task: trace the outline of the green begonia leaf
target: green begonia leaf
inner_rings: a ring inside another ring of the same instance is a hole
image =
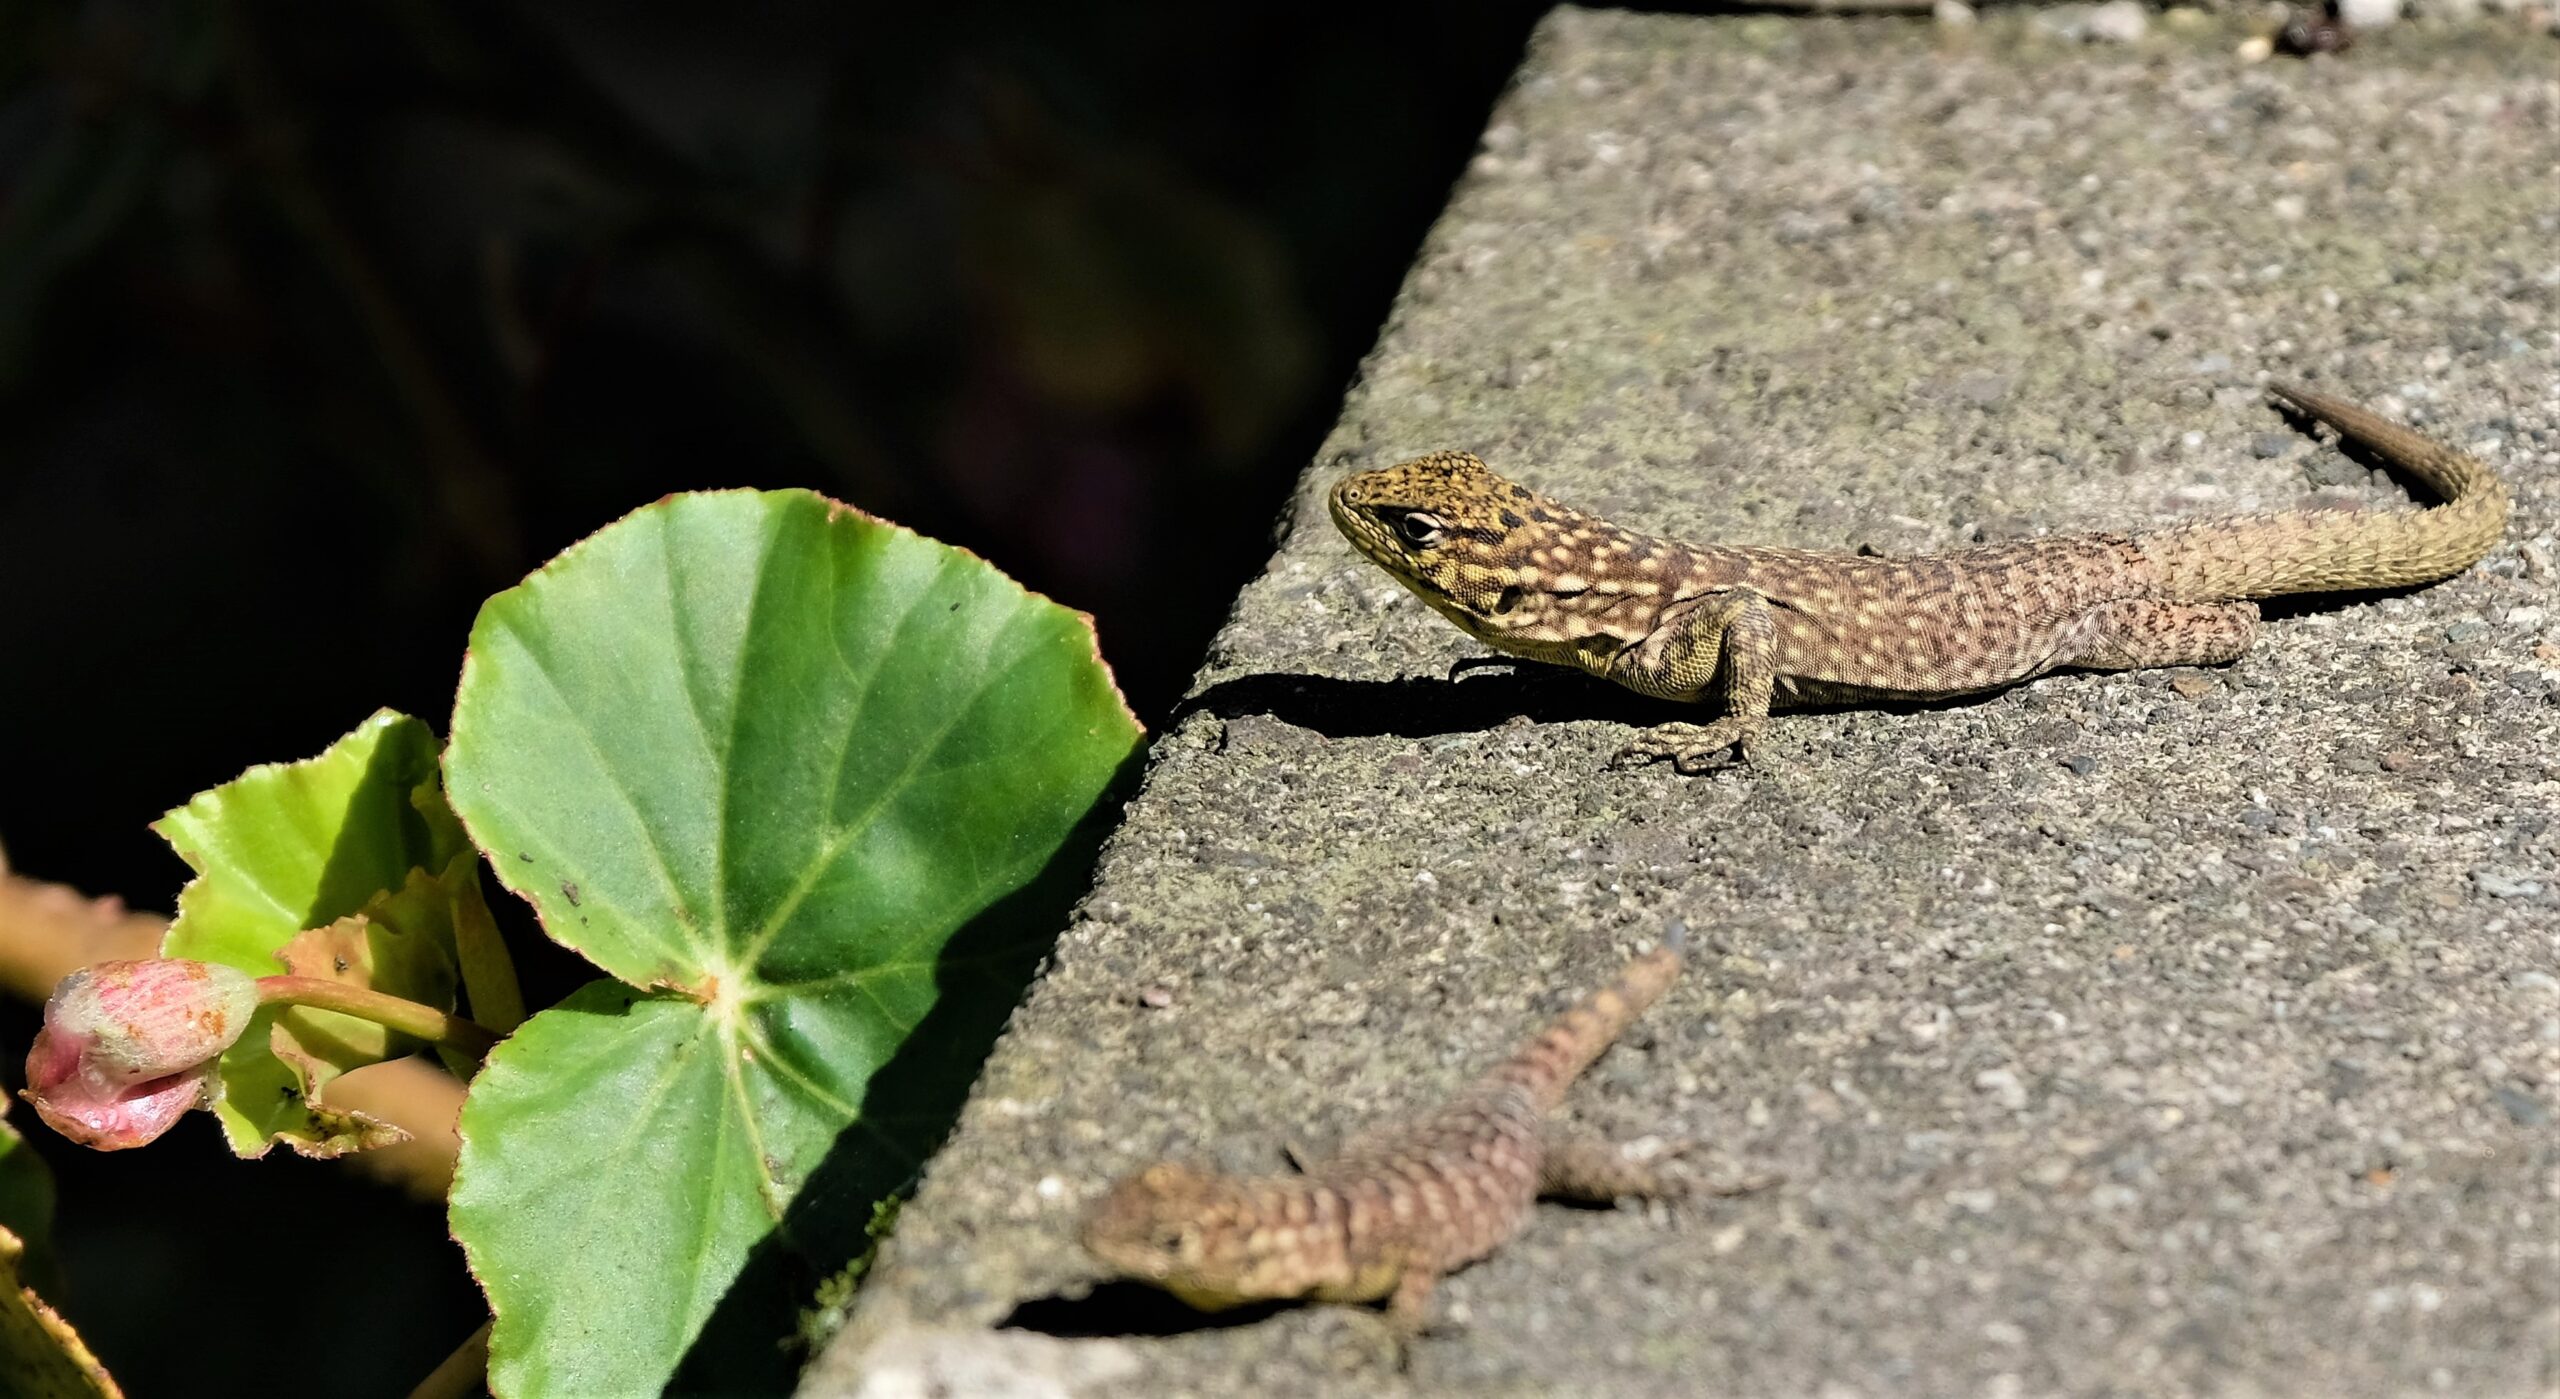
[[[310,930],[339,925],[365,946],[366,983],[394,995],[451,1009],[456,981],[451,918],[440,911],[461,883],[477,880],[476,860],[441,792],[434,735],[415,718],[381,710],[314,759],[255,767],[170,813],[155,826],[198,875],[180,894],[178,914],[163,942],[162,955],[225,963],[258,977],[286,972],[284,953]],[[222,1058],[217,1115],[236,1154],[256,1157],[278,1140],[307,1155],[325,1156],[399,1140],[398,1130],[318,1101],[321,1086],[339,1071],[415,1049],[368,1023],[330,1012],[267,1008]]]
[[[1082,616],[1031,594],[972,556],[799,491],[678,496],[627,516],[486,605],[472,633],[446,768],[454,806],[502,881],[534,904],[547,930],[615,976],[534,1017],[492,1055],[467,1101],[452,1222],[495,1309],[491,1378],[500,1395],[640,1394],[672,1385],[758,1391],[788,1382],[788,1358],[777,1345],[817,1283],[860,1249],[871,1204],[908,1176],[939,1134],[1062,910],[1022,895],[1075,872],[1087,816],[1139,739]]]

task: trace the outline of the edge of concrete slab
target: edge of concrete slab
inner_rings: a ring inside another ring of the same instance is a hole
[[[2560,237],[2560,82],[2497,30],[2420,33],[2318,64],[2244,66],[2222,45],[2168,34],[2137,52],[2062,47],[2010,29],[1954,43],[1905,25],[1558,12],[1547,21],[1301,492],[1271,567],[1246,589],[1066,933],[805,1394],[966,1374],[1036,1392],[1537,1393],[1569,1381],[1626,1393],[2527,1393],[2560,1369],[2560,1284],[2548,1268],[2560,1069],[2560,829],[2560,667],[2553,499],[2560,477],[2560,276],[2533,249]],[[1573,677],[1438,678],[1473,648],[1333,539],[1318,494],[1340,469],[1459,442],[1573,502],[1677,535],[1903,552],[2066,527],[2293,506],[2392,508],[2398,488],[2283,428],[2255,387],[2273,369],[2342,386],[2482,453],[2518,495],[2508,543],[2475,571],[2431,589],[2294,610],[2229,670],[2056,677],[1977,702],[1784,718],[1762,769],[1708,781],[1598,769],[1631,724],[1670,716]],[[1575,1096],[1581,1118],[1624,1136],[1699,1137],[1790,1177],[1773,1196],[1676,1211],[1559,1212],[1446,1290],[1456,1333],[1392,1377],[1347,1368],[1341,1318],[1304,1308],[1241,1327],[1075,1341],[989,1329],[1027,1300],[1074,1297],[1095,1282],[1071,1224],[1107,1177],[1166,1153],[1267,1170],[1292,1135],[1316,1142],[1430,1102],[1677,912],[1701,931],[1696,970]]]

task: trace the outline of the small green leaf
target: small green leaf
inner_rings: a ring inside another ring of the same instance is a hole
[[[0,1226],[0,1394],[13,1399],[121,1399],[121,1391],[76,1332],[20,1276],[23,1242],[10,1229]]]
[[[49,1170],[8,1121],[0,1118],[0,1227],[15,1235],[26,1248],[21,1270],[25,1283],[49,1289],[55,1287],[55,1265],[51,1250],[51,1234],[55,1205],[55,1190]]]
[[[55,1195],[49,1171],[8,1122],[0,1119],[0,1396],[31,1399],[117,1399],[119,1390],[74,1330],[41,1300],[40,1292],[59,1287],[49,1242]]]
[[[299,762],[258,766],[169,813],[156,827],[198,875],[180,894],[178,915],[163,942],[162,955],[225,963],[259,977],[286,971],[281,954],[311,931],[363,916],[352,935],[363,945],[369,985],[406,998],[451,1008],[456,975],[450,914],[439,913],[457,881],[477,881],[476,860],[441,792],[434,735],[420,720],[381,710],[317,757]],[[397,1130],[316,1101],[322,1083],[342,1070],[415,1047],[390,1041],[378,1026],[326,1011],[269,1009],[224,1056],[219,1076],[225,1093],[215,1111],[236,1154],[256,1157],[280,1140],[303,1154],[324,1156],[399,1140]]]
[[[702,1381],[746,1391],[788,1381],[781,1349],[809,1292],[859,1249],[869,1206],[908,1176],[939,1134],[1058,916],[1014,896],[1062,861],[1088,811],[1134,750],[1138,735],[1081,616],[1033,595],[971,556],[801,492],[680,495],[627,516],[486,605],[472,632],[447,764],[454,805],[503,882],[533,903],[550,934],[618,976],[532,1018],[491,1056],[466,1105],[452,1224],[493,1304],[492,1377],[499,1394],[640,1393]]]

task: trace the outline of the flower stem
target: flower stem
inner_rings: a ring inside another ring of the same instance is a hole
[[[318,977],[280,975],[261,978],[255,982],[261,1003],[304,1006],[348,1015],[385,1026],[400,1033],[449,1048],[478,1060],[497,1043],[498,1036],[484,1026],[436,1008],[378,991]]]

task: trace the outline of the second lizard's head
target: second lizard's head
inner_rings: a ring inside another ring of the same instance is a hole
[[[1618,597],[1660,592],[1670,562],[1668,547],[1557,503],[1491,471],[1469,452],[1445,451],[1344,477],[1329,493],[1330,516],[1354,548],[1473,636],[1506,651],[1528,652],[1615,630],[1607,613]]]
[[[1176,1163],[1161,1163],[1117,1182],[1088,1214],[1079,1233],[1084,1246],[1113,1272],[1164,1288],[1200,1309],[1217,1310],[1253,1301],[1296,1296],[1312,1285],[1293,1264],[1297,1235],[1283,1222],[1263,1219],[1239,1184],[1224,1175]]]

